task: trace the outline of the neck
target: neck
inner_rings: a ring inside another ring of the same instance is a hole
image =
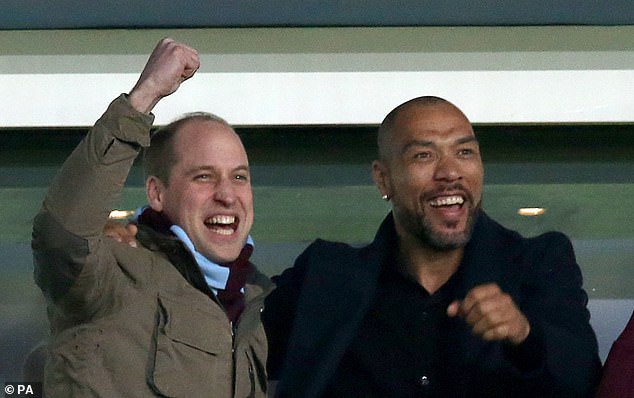
[[[448,281],[458,268],[463,257],[464,249],[460,248],[446,251],[441,251],[425,245],[421,245],[420,241],[410,242],[401,238],[399,241],[399,269],[404,275],[413,279],[420,285],[426,289],[429,294],[433,294]]]

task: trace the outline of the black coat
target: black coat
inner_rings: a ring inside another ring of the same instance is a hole
[[[586,294],[582,288],[582,276],[569,240],[564,234],[551,232],[529,240],[499,225],[482,212],[478,217],[472,238],[466,248],[462,263],[463,273],[459,289],[462,296],[477,285],[494,282],[512,297],[531,323],[531,334],[524,344],[538,356],[541,366],[528,372],[521,370],[521,364],[511,358],[505,343],[487,342],[472,334],[464,322],[454,322],[447,332],[451,348],[443,362],[453,370],[450,397],[584,397],[590,395],[596,384],[600,368],[596,337],[589,323]],[[267,299],[263,318],[269,341],[269,377],[279,380],[276,396],[306,398],[320,396],[331,381],[340,361],[371,304],[383,263],[396,243],[393,216],[389,215],[381,226],[374,241],[367,246],[358,249],[345,244],[317,240],[299,256],[294,266],[275,279],[278,287]]]

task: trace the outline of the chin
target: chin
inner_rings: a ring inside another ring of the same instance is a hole
[[[472,228],[468,228],[457,230],[455,228],[442,230],[434,228],[429,225],[424,225],[420,235],[421,240],[435,249],[442,251],[449,251],[465,247],[471,238],[471,232]]]
[[[469,236],[464,235],[457,236],[453,235],[449,237],[447,236],[433,236],[428,238],[428,243],[433,247],[438,250],[443,251],[448,251],[457,249],[465,247],[469,241]]]
[[[230,262],[236,260],[239,256],[242,250],[243,246],[239,246],[241,247],[234,249],[229,250],[231,251],[226,251],[222,253],[219,253],[219,257],[224,258],[223,262]]]

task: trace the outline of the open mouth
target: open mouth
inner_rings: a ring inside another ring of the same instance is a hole
[[[205,220],[205,224],[210,231],[222,235],[229,235],[233,234],[237,230],[239,222],[236,216],[230,215],[215,215]]]
[[[449,196],[440,196],[435,198],[429,202],[430,206],[435,208],[450,207],[462,207],[466,199],[461,195],[451,195]]]

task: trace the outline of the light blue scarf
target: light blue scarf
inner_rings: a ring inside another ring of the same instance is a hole
[[[225,290],[230,271],[228,267],[224,267],[210,260],[196,250],[191,240],[183,229],[176,225],[172,225],[170,229],[185,245],[192,254],[203,273],[206,282],[214,293],[217,294],[218,290]],[[249,235],[246,243],[252,246],[254,246],[253,238]]]

